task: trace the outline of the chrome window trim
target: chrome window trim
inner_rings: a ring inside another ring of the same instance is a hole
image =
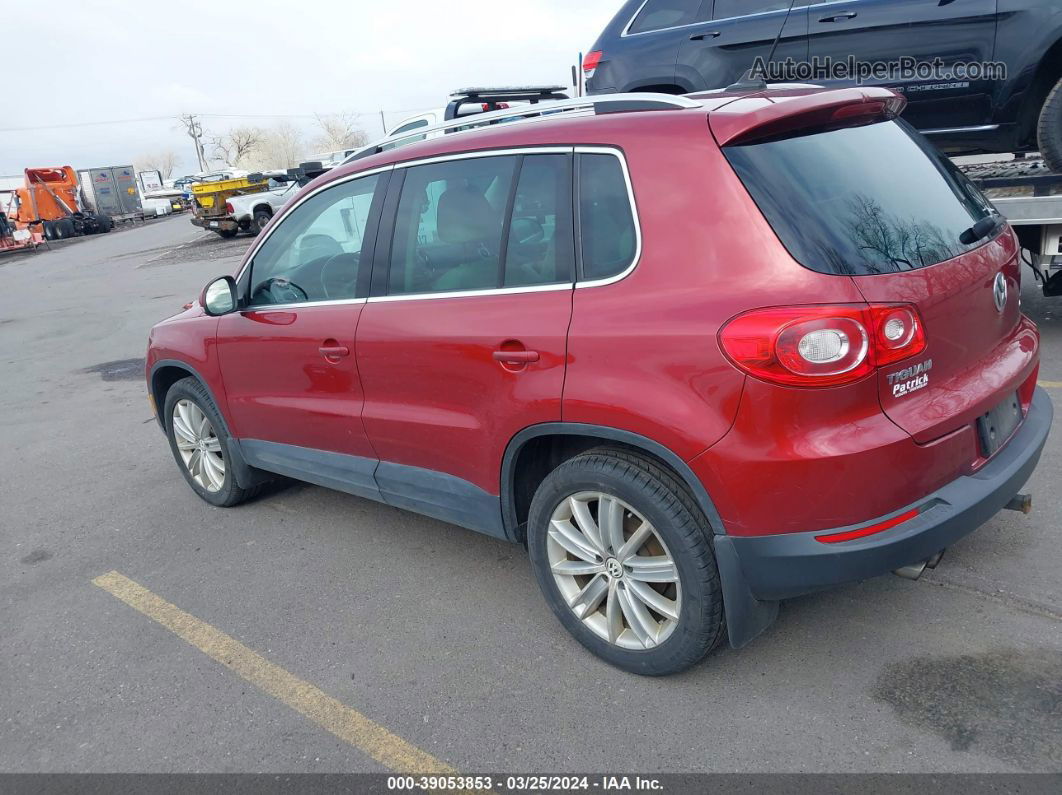
[[[924,135],[932,135],[965,132],[986,132],[996,130],[1001,126],[998,124],[988,124],[986,125],[980,125],[960,127],[942,128],[928,129],[919,131]]]
[[[277,310],[284,310],[308,308],[323,306],[350,305],[365,304],[368,299],[364,298],[340,299],[280,304],[267,304],[251,305],[234,311],[243,312],[261,312]]]
[[[640,260],[642,252],[642,237],[640,221],[632,183],[627,162],[622,152],[617,148],[602,146],[575,146],[575,153],[600,154],[607,154],[616,157],[619,162],[626,186],[631,211],[635,234],[635,250],[630,264],[623,270],[612,276],[600,279],[576,281],[575,288],[599,287],[612,284],[621,281],[633,272]],[[581,245],[581,241],[577,241],[577,245]]]
[[[619,161],[627,191],[635,233],[635,250],[630,264],[623,270],[613,276],[602,279],[566,282],[527,286],[443,292],[389,295],[297,303],[255,305],[236,310],[241,312],[304,308],[346,304],[375,303],[516,294],[568,290],[609,285],[626,278],[635,268],[640,260],[642,249],[642,236],[639,217],[629,170],[624,154],[619,148],[606,146],[578,145],[544,145],[454,153],[402,162],[352,174],[320,186],[290,206],[284,208],[283,214],[269,230],[269,235],[284,222],[288,214],[311,197],[334,186],[359,178],[390,170],[457,160],[495,156],[506,156],[528,154],[566,154],[579,153],[612,155]],[[256,242],[236,277],[238,282],[258,251],[268,238],[267,234],[262,240]]]
[[[711,17],[682,25],[673,26],[651,30],[630,33],[630,28],[649,0],[644,0],[632,16],[620,34],[621,38],[646,35],[684,29],[696,26],[730,21],[786,12],[788,9],[778,9],[716,19]],[[824,0],[824,2],[794,6],[788,12],[805,10],[815,5],[835,4],[841,2],[857,2],[857,0]],[[713,1],[713,13],[714,11],[714,0]]]

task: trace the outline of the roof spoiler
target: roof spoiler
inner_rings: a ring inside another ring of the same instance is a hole
[[[782,137],[790,137],[807,133],[862,125],[897,118],[905,107],[907,101],[902,95],[885,88],[865,87],[805,93],[762,92],[734,100],[709,114],[710,128],[720,146],[747,144]]]

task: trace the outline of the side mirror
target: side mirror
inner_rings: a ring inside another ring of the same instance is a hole
[[[220,316],[234,311],[238,304],[236,283],[232,276],[225,275],[217,278],[207,284],[200,296],[200,302],[207,314],[213,316]]]

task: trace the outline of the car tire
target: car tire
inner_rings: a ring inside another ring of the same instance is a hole
[[[253,218],[251,230],[256,236],[261,233],[272,218],[272,214],[265,210],[259,210],[255,211]]]
[[[44,238],[49,241],[56,240],[56,232],[54,222],[50,221],[43,221],[42,225]]]
[[[214,231],[221,237],[225,239],[230,239],[235,237],[238,233],[239,229],[219,229]]]
[[[1039,151],[1050,170],[1057,173],[1062,173],[1062,80],[1059,80],[1048,95],[1041,109],[1037,127],[1037,139]]]
[[[233,443],[217,408],[204,386],[194,377],[187,377],[173,384],[166,394],[163,414],[166,433],[174,459],[192,490],[202,499],[212,505],[223,507],[234,506],[256,495],[262,486],[243,489],[236,481],[232,466],[228,465],[232,458],[230,451]]]
[[[108,233],[113,227],[113,221],[110,216],[103,214],[96,214],[95,219],[99,233]]]
[[[640,456],[612,448],[596,448],[566,461],[546,477],[535,493],[529,513],[527,540],[533,570],[549,606],[568,631],[589,650],[612,665],[632,673],[655,676],[677,673],[701,661],[726,635],[720,581],[713,550],[712,531],[690,494],[668,470]],[[606,510],[613,519],[601,533],[599,515]],[[590,532],[580,533],[588,516]],[[619,527],[620,540],[607,529]]]

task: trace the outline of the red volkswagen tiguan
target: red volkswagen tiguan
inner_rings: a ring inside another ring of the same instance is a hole
[[[686,96],[616,95],[568,101],[518,123],[490,124],[529,109],[485,113],[475,130],[441,131],[332,170],[304,188],[259,236],[236,274],[210,282],[194,306],[151,330],[147,383],[177,464],[194,492],[212,505],[235,506],[280,474],[402,507],[525,545],[547,603],[579,642],[614,665],[642,674],[667,674],[693,665],[726,636],[734,647],[746,644],[774,620],[779,599],[923,564],[1011,503],[1037,462],[1052,420],[1051,401],[1036,387],[1039,333],[1019,309],[1019,252],[1014,234],[976,189],[898,116],[904,100],[885,89],[776,89]]]

